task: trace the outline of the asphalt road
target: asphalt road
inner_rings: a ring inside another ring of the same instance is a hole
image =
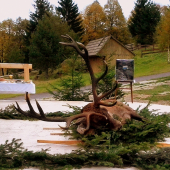
[[[168,73],[163,73],[155,75],[146,76],[140,77],[135,78],[135,82],[138,83],[136,82],[146,81],[150,80],[155,79],[166,77],[170,76],[170,72],[166,72]]]
[[[166,77],[170,76],[170,72],[166,73],[164,73],[160,74],[147,76],[139,77],[135,78],[135,83],[143,81],[147,81],[149,80],[156,79],[164,77]],[[53,96],[51,94],[47,93],[42,93],[40,94],[31,94],[30,97],[31,100],[36,100],[34,99],[39,100],[50,100]],[[25,95],[21,95],[23,96],[20,96],[12,98],[4,99],[5,100],[17,100],[15,101],[19,100],[23,100],[25,99]],[[89,90],[91,89],[91,85],[89,86],[82,87],[83,90]]]

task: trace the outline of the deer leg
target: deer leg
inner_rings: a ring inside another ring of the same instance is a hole
[[[122,123],[119,121],[115,119],[108,113],[107,109],[103,108],[101,109],[103,114],[106,116],[109,122],[109,124],[111,128],[111,129],[116,130],[120,129],[122,127]]]
[[[135,112],[133,112],[130,114],[132,119],[138,120],[144,122],[146,119],[143,117],[139,115]]]

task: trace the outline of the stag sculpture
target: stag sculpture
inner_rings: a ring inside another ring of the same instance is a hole
[[[106,100],[102,100],[102,99],[115,91],[117,87],[117,82],[115,82],[115,84],[114,88],[107,92],[99,96],[96,89],[97,87],[98,82],[106,75],[108,71],[108,67],[106,62],[103,59],[103,62],[105,66],[105,70],[103,74],[99,77],[97,79],[95,76],[89,60],[89,55],[87,50],[83,44],[78,42],[76,42],[68,35],[64,36],[61,36],[65,38],[70,42],[59,42],[63,45],[73,47],[77,52],[84,60],[88,69],[91,78],[92,86],[92,92],[94,100],[92,103],[90,103],[83,107],[81,113],[67,118],[55,117],[57,118],[47,118],[44,113],[43,110],[37,101],[36,102],[40,114],[36,113],[33,108],[28,97],[28,94],[26,94],[26,101],[28,104],[30,110],[27,112],[23,111],[20,107],[18,103],[16,102],[17,105],[16,110],[22,114],[26,115],[27,116],[39,119],[39,120],[57,122],[66,122],[66,127],[60,127],[63,129],[67,129],[71,126],[70,125],[73,120],[77,120],[74,125],[77,125],[77,131],[81,134],[85,134],[90,133],[95,129],[102,126],[106,127],[112,130],[118,130],[125,124],[127,120],[135,119],[139,121],[144,121],[144,118],[138,115],[133,109],[126,105],[122,103],[115,100],[108,99]],[[83,50],[79,49],[80,46]]]

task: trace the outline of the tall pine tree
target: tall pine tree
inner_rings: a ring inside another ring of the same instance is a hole
[[[70,29],[67,23],[63,23],[61,19],[57,16],[51,14],[50,16],[45,15],[39,22],[36,28],[36,30],[31,36],[31,41],[29,50],[29,55],[31,63],[33,64],[35,69],[38,69],[45,73],[46,78],[48,78],[49,74],[49,69],[51,73],[58,65],[62,63],[68,54],[69,53],[65,48],[58,43],[62,41],[61,39],[61,35],[69,34],[70,35],[74,38],[75,37],[75,33],[74,32],[69,30]]]
[[[80,16],[80,13],[78,12],[78,8],[76,4],[74,4],[72,0],[61,0],[58,2],[60,6],[56,7],[56,12],[60,14],[63,20],[67,22],[67,23],[75,33],[79,33],[77,34],[82,35],[83,31],[82,20]]]
[[[30,16],[30,22],[28,26],[28,29],[30,33],[33,33],[35,31],[36,27],[38,24],[39,20],[41,20],[46,13],[47,15],[50,10],[50,5],[48,1],[46,0],[36,0],[34,5],[33,5],[35,9],[35,11],[33,14],[31,11]]]
[[[29,50],[31,35],[36,29],[37,26],[40,20],[42,20],[43,17],[46,13],[47,17],[50,10],[50,2],[49,4],[48,0],[34,0],[35,4],[33,6],[35,10],[34,14],[32,11],[30,14],[30,18],[25,37],[25,45],[28,47],[26,51],[25,52],[25,62],[29,62]]]
[[[156,27],[158,23],[160,20],[160,12],[159,8],[156,4],[149,0],[137,0],[137,2],[135,4],[134,12],[133,10],[132,13],[128,23],[129,31],[131,32],[132,36],[136,41],[137,43],[146,44],[153,44],[154,42],[154,34],[156,30]]]

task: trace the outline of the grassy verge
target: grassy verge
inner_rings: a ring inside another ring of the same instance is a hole
[[[134,84],[134,88],[133,94],[134,92],[134,98],[135,100],[139,100],[144,102],[144,101],[148,102],[148,100],[150,100],[154,103],[159,104],[164,104],[169,105],[170,103],[170,77],[164,77],[166,78],[161,78],[153,81],[153,82],[151,81],[145,84],[140,84],[138,83]]]
[[[136,55],[134,59],[135,63],[135,77],[138,77],[152,75],[168,72],[170,72],[170,65],[167,61],[167,52],[152,54],[148,55],[144,55],[141,59],[140,52],[141,51],[136,51],[135,53]]]
[[[54,86],[56,86],[60,88],[60,83],[61,79],[59,78],[55,79],[47,80],[38,80],[34,81],[34,82],[36,86],[36,93],[43,93],[48,92],[47,89],[50,89],[51,85],[50,87],[50,84]],[[82,75],[84,82],[85,86],[88,85],[90,85],[90,77],[88,73],[86,73],[82,74]]]
[[[139,95],[140,94],[146,95],[146,97],[142,99],[146,100],[150,100],[151,98],[152,102],[165,101],[170,101],[170,86],[168,85],[159,85],[161,86],[157,86],[152,89],[144,90],[138,90],[134,92]]]

